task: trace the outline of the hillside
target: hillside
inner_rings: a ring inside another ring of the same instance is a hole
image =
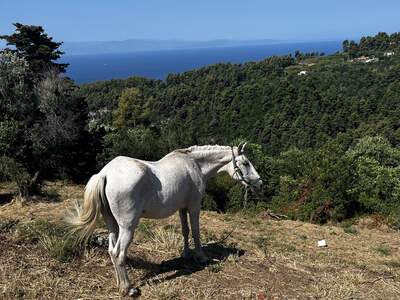
[[[167,134],[175,127],[184,128],[184,136],[176,137],[172,142],[188,145],[214,142],[225,143],[237,137],[243,137],[260,144],[270,154],[277,154],[293,146],[301,148],[316,147],[341,133],[348,132],[351,138],[362,135],[359,131],[367,131],[371,134],[380,132],[387,133],[389,138],[398,143],[393,133],[395,124],[393,118],[397,110],[398,88],[398,75],[400,67],[400,56],[384,57],[374,63],[366,63],[349,60],[345,53],[331,56],[296,59],[292,57],[273,57],[260,62],[254,62],[243,64],[219,64],[180,74],[170,74],[165,82],[134,78],[101,82],[83,85],[79,94],[87,98],[90,107],[95,114],[97,110],[106,109],[110,112],[118,109],[118,101],[127,88],[138,88],[141,100],[131,97],[125,101],[142,101],[137,106],[146,105],[147,113],[143,116],[125,115],[128,127],[135,117],[137,125],[146,125],[150,123]],[[301,71],[307,72],[305,76],[298,75]]]
[[[251,142],[248,155],[267,184],[264,195],[252,198],[251,205],[257,209],[268,207],[287,213],[293,218],[322,223],[328,220],[338,221],[360,215],[375,213],[384,214],[396,227],[400,223],[399,182],[400,168],[400,127],[398,116],[400,112],[400,35],[381,33],[373,37],[363,37],[359,42],[343,41],[343,52],[328,56],[318,53],[306,53],[296,52],[295,56],[271,57],[259,62],[240,64],[219,64],[180,74],[170,74],[164,82],[135,77],[124,80],[114,80],[83,85],[76,94],[86,99],[91,112],[90,129],[103,135],[103,149],[96,159],[100,166],[113,157],[121,154],[155,161],[171,150],[195,144],[236,144],[244,140]],[[227,179],[212,182],[208,194],[207,207],[223,211],[236,211],[241,209],[241,190]]]
[[[294,221],[269,219],[265,214],[254,216],[243,214],[221,214],[205,211],[201,215],[202,228],[201,232],[205,250],[213,260],[209,265],[202,267],[179,258],[182,241],[178,216],[159,221],[142,220],[128,255],[131,267],[128,275],[142,288],[142,299],[388,299],[398,299],[400,295],[399,237],[397,232],[385,227],[378,218],[366,218],[354,224],[331,225],[321,226]],[[67,209],[71,207],[74,200],[82,198],[83,187],[60,182],[46,184],[46,195],[29,202],[8,203],[3,201],[12,187],[2,185],[0,213],[0,297],[7,299],[38,298],[43,299],[119,299],[115,286],[113,269],[105,246],[94,245],[82,256],[75,257],[58,255],[56,241],[62,241],[57,232]],[[319,249],[316,245],[319,239],[326,239],[328,247]],[[97,236],[105,236],[105,229],[98,228]]]

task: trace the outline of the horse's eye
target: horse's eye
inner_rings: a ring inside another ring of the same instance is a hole
[[[249,166],[249,162],[248,161],[244,161],[243,164],[245,166]]]

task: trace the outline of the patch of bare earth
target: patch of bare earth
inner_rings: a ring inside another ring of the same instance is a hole
[[[159,221],[142,220],[129,251],[129,274],[132,281],[142,289],[142,299],[400,299],[400,240],[398,232],[382,226],[370,228],[371,222],[361,222],[348,230],[335,226],[321,226],[293,221],[276,221],[260,216],[251,217],[239,214],[219,214],[211,212],[203,212],[201,217],[202,237],[205,251],[212,260],[207,266],[201,266],[180,258],[182,243],[178,216]],[[17,230],[3,230],[0,234],[0,299],[105,299],[120,298],[115,283],[113,268],[105,246],[92,248],[84,254],[64,264],[51,257],[41,244],[21,238]],[[51,183],[46,186],[47,196],[24,202],[17,201],[0,204],[0,221],[19,220],[20,225],[44,219],[54,223],[61,223],[67,209],[82,195],[83,187],[59,183]],[[329,247],[319,249],[316,242],[325,238]],[[97,234],[106,235],[105,230],[100,228]]]

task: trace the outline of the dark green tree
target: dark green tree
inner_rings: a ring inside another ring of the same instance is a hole
[[[55,63],[54,61],[60,58],[64,52],[60,51],[61,42],[54,42],[52,37],[49,37],[41,26],[26,25],[19,23],[13,24],[16,28],[14,33],[10,35],[1,35],[0,38],[6,40],[8,46],[13,46],[11,51],[15,52],[21,57],[25,58],[34,74],[40,73],[40,74],[51,69],[55,69],[60,72],[64,72],[68,64],[63,64]]]
[[[349,48],[349,40],[344,40],[342,43],[342,48],[343,52],[347,52]]]

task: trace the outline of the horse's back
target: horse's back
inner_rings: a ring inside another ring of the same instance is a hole
[[[130,180],[128,181],[134,181],[139,179],[140,177],[145,175],[148,171],[148,167],[145,162],[140,160],[124,156],[118,156],[109,162],[100,172],[101,173],[105,174],[108,180],[112,179],[112,177],[119,178],[125,178]]]

